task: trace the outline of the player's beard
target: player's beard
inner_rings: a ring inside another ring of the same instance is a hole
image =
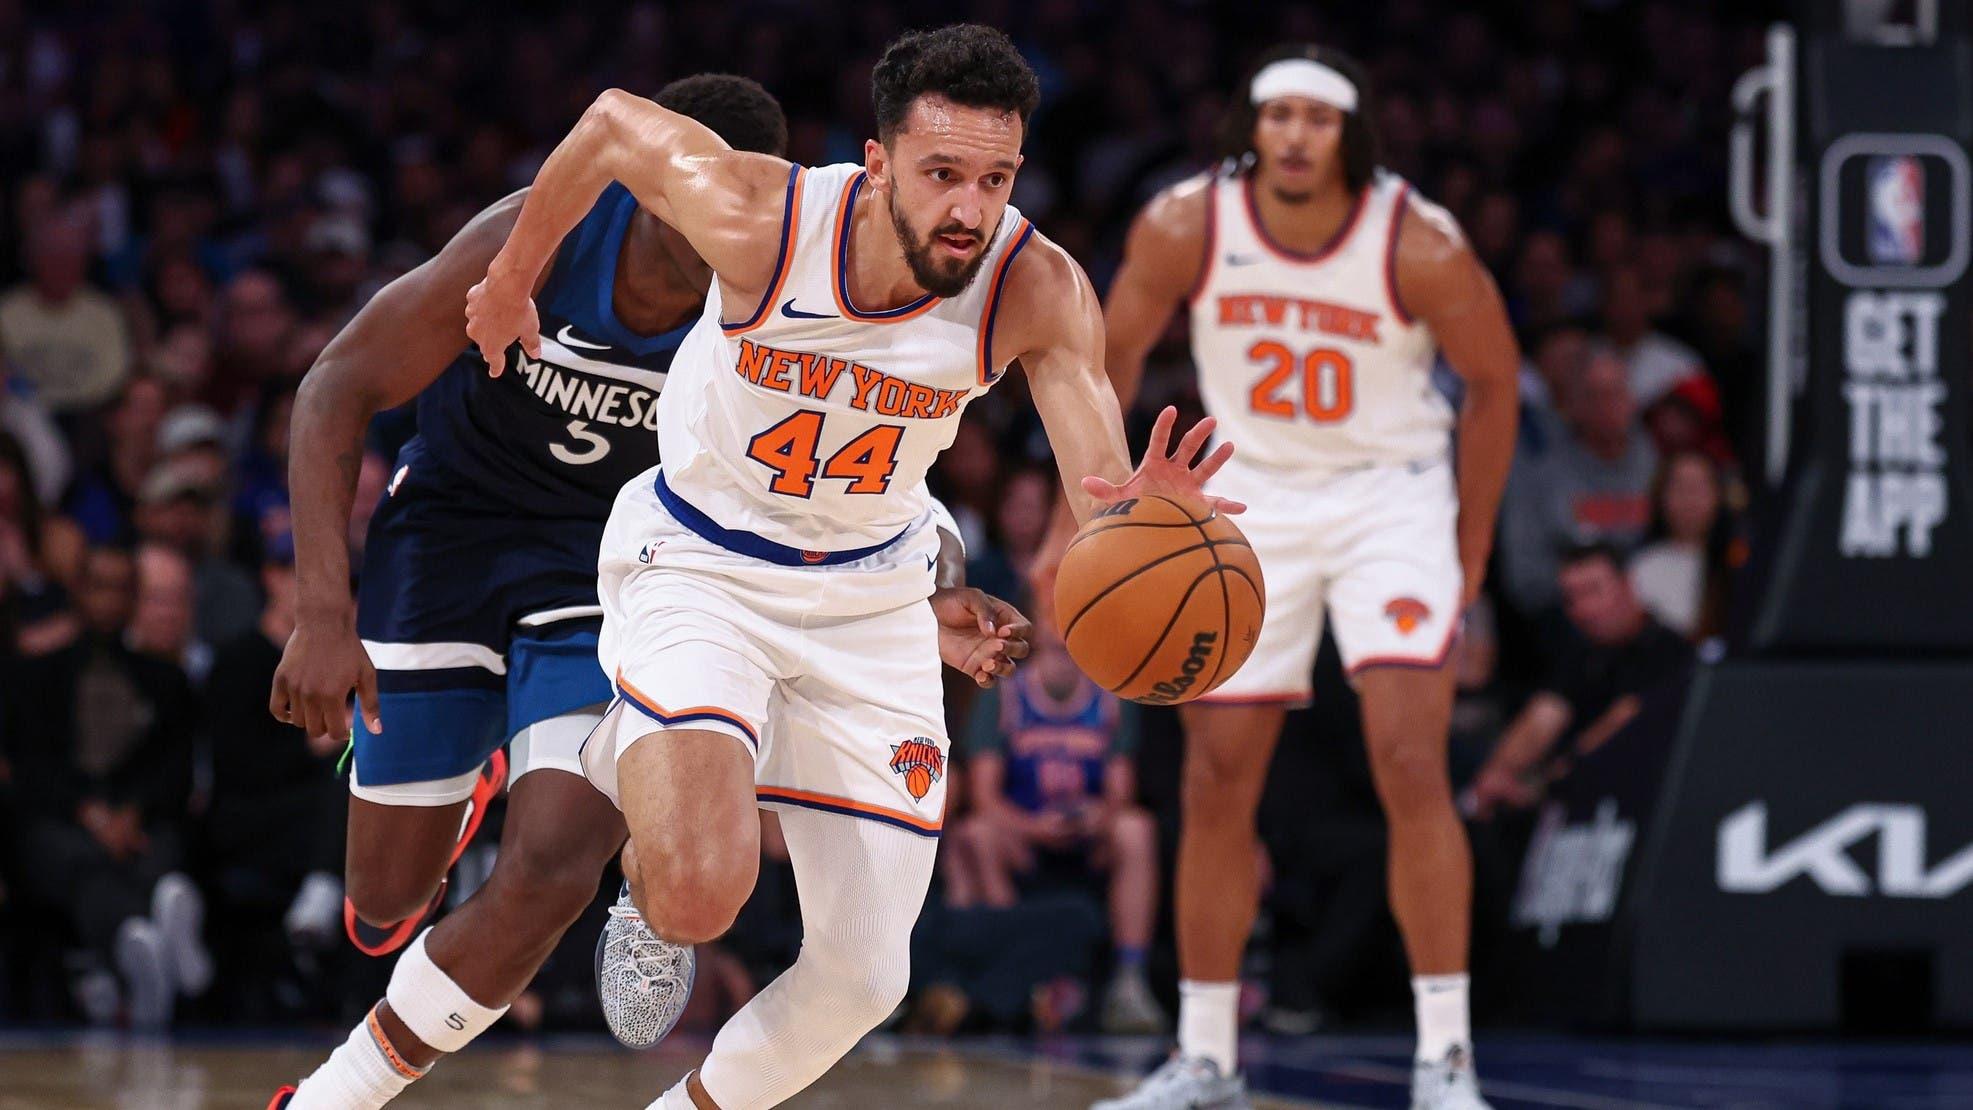
[[[942,234],[971,235],[985,242],[983,233],[969,230],[956,222],[943,223],[921,239],[916,235],[898,206],[893,192],[889,206],[894,229],[914,279],[923,288],[934,295],[947,298],[957,296],[969,286],[983,264],[987,253],[984,247],[964,262],[941,257],[935,253],[935,239]]]

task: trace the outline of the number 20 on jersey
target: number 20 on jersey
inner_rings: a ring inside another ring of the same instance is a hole
[[[1317,423],[1334,423],[1346,419],[1354,409],[1353,363],[1346,353],[1332,348],[1317,348],[1298,358],[1288,347],[1276,341],[1264,340],[1250,346],[1247,358],[1268,368],[1255,383],[1250,394],[1250,407],[1256,414],[1292,420],[1300,413]],[[1290,383],[1299,371],[1301,389],[1295,391]]]

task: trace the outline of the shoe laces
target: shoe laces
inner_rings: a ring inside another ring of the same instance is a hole
[[[641,914],[634,905],[615,904],[609,907],[609,914],[625,923],[628,929],[625,947],[638,978],[639,989],[648,992],[660,986],[683,986],[683,978],[679,971],[680,956],[684,948],[658,938],[643,920]]]

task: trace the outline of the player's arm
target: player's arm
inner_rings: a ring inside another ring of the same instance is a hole
[[[1110,288],[1104,307],[1105,367],[1113,389],[1125,412],[1137,399],[1148,354],[1164,334],[1174,311],[1184,302],[1198,276],[1208,230],[1207,191],[1211,178],[1194,178],[1159,193],[1134,220],[1127,237],[1122,262]]]
[[[1029,655],[1031,624],[1012,604],[965,584],[965,550],[957,524],[943,504],[933,498],[934,526],[941,545],[935,568],[935,589],[930,601],[938,626],[941,661],[972,678],[983,689],[991,688],[998,679],[1013,674],[1020,660]]]
[[[1203,494],[1203,485],[1232,454],[1232,444],[1225,444],[1192,466],[1215,426],[1210,417],[1194,426],[1173,450],[1169,442],[1177,411],[1168,407],[1156,420],[1143,462],[1134,470],[1130,467],[1120,406],[1105,369],[1103,322],[1097,297],[1082,269],[1059,247],[1038,234],[1014,264],[1005,294],[1015,342],[1008,346],[1025,370],[1076,521],[1085,523],[1101,506],[1132,496],[1162,493],[1183,501],[1204,501],[1232,513],[1244,507]]]
[[[356,636],[347,533],[367,425],[375,413],[407,402],[435,380],[466,346],[464,320],[458,311],[468,290],[497,253],[522,206],[523,194],[516,192],[479,213],[433,258],[380,289],[327,345],[301,382],[291,414],[290,482],[297,585],[297,625],[275,676],[269,707],[275,717],[304,728],[310,736],[346,734],[350,727],[348,698],[357,691],[368,728],[379,731],[374,672]]]
[[[1484,579],[1503,490],[1510,470],[1517,432],[1520,353],[1499,290],[1449,216],[1435,206],[1414,204],[1407,213],[1396,249],[1395,272],[1398,297],[1407,310],[1430,327],[1444,357],[1466,386],[1457,431],[1458,548],[1465,579],[1462,606],[1472,604]]]
[[[1104,306],[1104,368],[1121,411],[1127,413],[1138,398],[1146,357],[1165,331],[1175,308],[1185,300],[1199,267],[1207,229],[1206,194],[1210,178],[1186,181],[1159,194],[1134,220],[1126,242],[1123,262],[1113,281]],[[1052,589],[1052,577],[1060,556],[1078,525],[1066,500],[1059,503],[1042,546],[1043,557],[1034,561],[1030,571],[1037,585]]]
[[[512,233],[467,299],[468,333],[497,372],[509,345],[518,340],[529,355],[539,355],[538,321],[529,295],[560,243],[612,181],[622,182],[646,209],[683,234],[731,293],[762,292],[770,280],[778,246],[790,163],[769,155],[734,151],[707,126],[646,99],[613,88],[602,93],[540,167]]]

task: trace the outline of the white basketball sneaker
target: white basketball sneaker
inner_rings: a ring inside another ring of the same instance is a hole
[[[1185,1057],[1175,1053],[1127,1095],[1094,1103],[1089,1110],[1250,1110],[1244,1079],[1239,1075],[1223,1075],[1215,1062],[1202,1057]]]
[[[694,948],[661,940],[648,928],[634,904],[626,882],[599,939],[596,955],[597,986],[606,1021],[613,1035],[628,1048],[641,1049],[652,1046],[670,1032],[684,1012],[694,982],[696,962]]]
[[[1412,1086],[1411,1110],[1492,1110],[1480,1093],[1470,1048],[1463,1045],[1455,1045],[1436,1061],[1415,1062]]]

